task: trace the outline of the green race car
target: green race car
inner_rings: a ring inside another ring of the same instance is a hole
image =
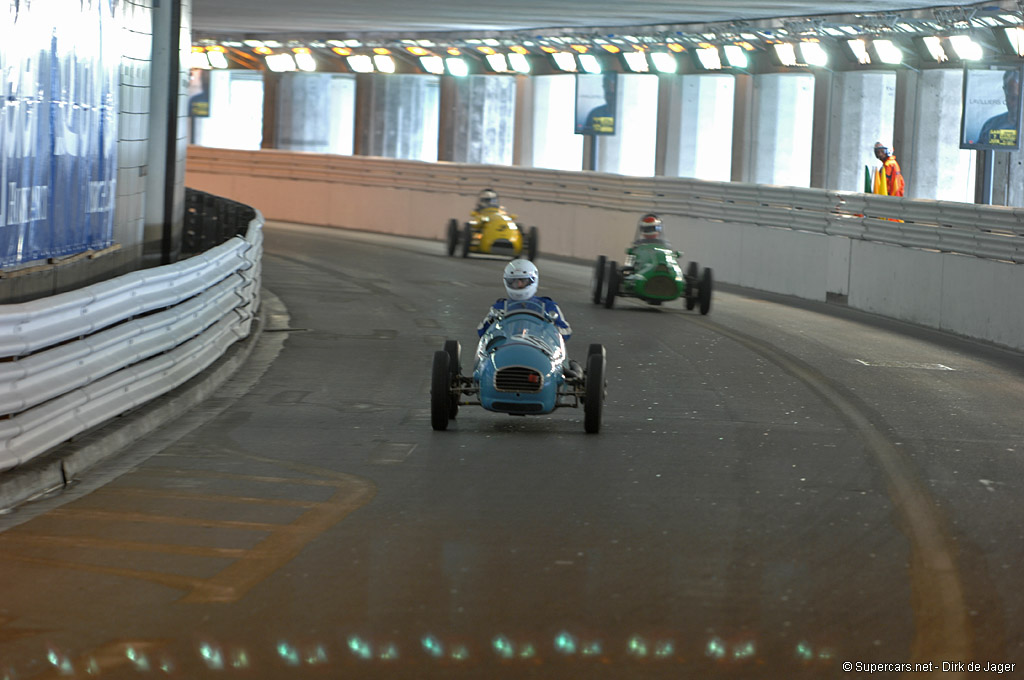
[[[698,307],[701,314],[710,312],[712,287],[712,270],[705,267],[701,273],[696,262],[690,262],[684,272],[679,263],[680,252],[674,250],[662,237],[661,222],[657,215],[647,214],[639,221],[634,242],[625,252],[626,258],[622,266],[602,255],[597,258],[592,279],[592,300],[594,304],[603,304],[607,308],[613,308],[616,297],[636,297],[653,306],[682,298],[688,311]]]

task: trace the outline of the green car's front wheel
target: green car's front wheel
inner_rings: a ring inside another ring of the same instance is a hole
[[[684,292],[685,300],[685,308],[692,311],[697,305],[699,293],[698,284],[698,266],[696,262],[692,261],[688,264],[684,279],[686,287]]]

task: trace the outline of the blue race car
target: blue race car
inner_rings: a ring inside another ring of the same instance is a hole
[[[599,432],[606,389],[605,377],[606,353],[602,344],[589,345],[585,369],[566,362],[565,344],[556,326],[545,312],[542,304],[533,299],[519,302],[510,301],[502,317],[490,325],[479,341],[472,376],[462,376],[460,343],[447,339],[442,350],[435,352],[433,359],[431,389],[431,423],[434,430],[445,430],[450,420],[456,418],[459,405],[480,405],[490,411],[515,415],[547,414],[560,407],[584,407],[584,430],[590,434]]]

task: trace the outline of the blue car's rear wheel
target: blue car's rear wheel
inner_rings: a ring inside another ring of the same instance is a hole
[[[605,393],[605,375],[606,359],[603,346],[592,346],[588,351],[586,367],[584,395],[584,427],[586,433],[598,433],[600,429]]]
[[[433,359],[430,397],[431,401],[431,424],[433,429],[439,431],[446,430],[449,421],[451,390],[450,356],[445,350],[439,350],[434,353]]]

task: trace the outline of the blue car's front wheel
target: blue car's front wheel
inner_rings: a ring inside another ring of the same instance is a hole
[[[447,429],[450,411],[451,389],[450,357],[448,351],[440,350],[433,355],[432,373],[430,397],[431,403],[431,423],[433,430],[442,431]]]
[[[598,433],[600,429],[605,393],[605,376],[606,358],[603,346],[599,345],[592,346],[588,351],[585,378],[584,422],[585,433]]]

